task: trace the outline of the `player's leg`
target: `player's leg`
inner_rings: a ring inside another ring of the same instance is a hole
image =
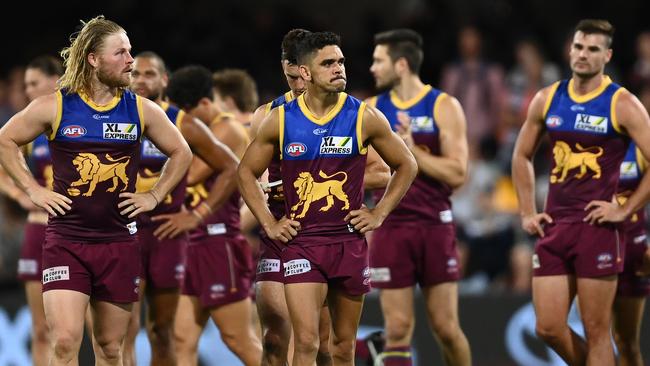
[[[467,366],[471,365],[471,354],[468,341],[460,326],[458,312],[458,286],[457,282],[445,282],[439,284],[427,287],[423,289],[423,293],[426,305],[429,321],[434,334],[442,350],[444,360],[447,365],[462,366]]]
[[[256,303],[261,324],[262,330],[262,341],[263,347],[262,366],[284,366],[287,361],[288,348],[292,330],[285,298],[284,293],[284,287],[283,283],[274,281],[258,281],[256,284]]]
[[[179,288],[163,289],[159,289],[148,287],[145,291],[147,301],[146,326],[148,337],[150,341],[152,354],[151,365],[176,365],[176,358],[174,350],[174,324],[180,293]]]
[[[91,299],[90,303],[93,322],[93,334],[96,340],[98,346],[95,352],[96,365],[122,365],[123,345],[130,319],[133,305],[130,303],[116,303]]]
[[[202,307],[197,297],[184,294],[180,296],[177,307],[174,326],[175,352],[178,365],[185,366],[194,365],[198,365],[198,348],[199,340],[206,323],[209,318],[209,312]]]
[[[62,365],[78,365],[78,353],[83,337],[84,321],[84,317],[89,300],[89,296],[81,292],[71,290],[53,289],[43,293],[43,302],[45,315],[50,332],[52,352],[49,365],[53,366]]]
[[[316,360],[316,366],[328,366],[332,365],[332,358],[329,345],[330,341],[331,320],[329,307],[326,302],[322,308],[320,313],[319,326],[319,347]]]
[[[320,314],[322,307],[327,295],[328,287],[326,283],[305,282],[307,283],[291,283],[284,286],[286,301],[293,329],[294,339],[294,346],[293,365],[312,365],[316,360],[319,344],[319,324]]]
[[[25,281],[25,290],[27,301],[29,307],[32,320],[31,347],[32,361],[34,366],[46,366],[50,357],[50,338],[44,310],[43,301],[42,285],[40,281]]]
[[[569,311],[576,292],[575,276],[571,275],[557,275],[553,276],[535,276],[532,282],[533,302],[536,314],[536,334],[570,365],[580,365],[586,363],[586,343],[568,327],[567,320]]]
[[[640,333],[645,303],[645,297],[627,296],[617,296],[614,301],[613,312],[613,335],[618,349],[620,366],[643,366],[644,364],[640,344]]]
[[[392,366],[411,365],[412,361],[410,349],[413,332],[415,324],[414,303],[414,286],[400,288],[386,288],[380,289],[379,297],[384,321],[386,340],[384,351],[381,357],[385,365]]]
[[[331,287],[327,297],[331,315],[332,325],[331,346],[331,350],[333,365],[343,365],[354,366],[354,354],[356,343],[356,336],[363,306],[364,295],[349,295],[343,290],[337,287]]]
[[[210,310],[210,315],[213,320],[219,329],[223,341],[230,350],[247,366],[255,366],[260,365],[262,358],[262,348],[261,343],[251,327],[251,311],[252,303],[250,297],[246,297],[238,301],[215,307]]]
[[[611,324],[611,311],[616,290],[617,280],[617,275],[595,278],[577,278],[577,295],[580,300],[579,305],[580,313],[585,331],[588,353],[587,351],[586,365],[615,365],[614,352],[611,340],[610,328]]]

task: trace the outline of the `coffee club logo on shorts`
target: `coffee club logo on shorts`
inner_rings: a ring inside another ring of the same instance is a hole
[[[210,298],[214,299],[219,298],[225,296],[224,291],[225,293],[225,288],[224,284],[216,283],[210,286]]]
[[[87,131],[83,126],[75,125],[70,125],[65,127],[61,130],[61,134],[66,137],[71,138],[78,138],[83,136],[86,135]]]
[[[306,273],[311,271],[311,265],[309,261],[305,259],[296,259],[283,263],[284,269],[284,276],[286,277],[299,274]]]
[[[45,284],[56,281],[68,280],[70,279],[69,274],[69,266],[56,266],[58,267],[53,267],[43,270],[42,284]]]
[[[138,137],[138,131],[135,124],[131,123],[103,123],[103,139],[124,140],[128,140],[135,141]]]
[[[264,273],[275,272],[279,272],[280,270],[280,260],[278,259],[270,259],[264,258],[259,260],[256,273],[259,274]]]
[[[297,157],[303,155],[307,152],[307,148],[305,144],[298,142],[292,142],[285,147],[285,150],[286,154],[292,157]]]

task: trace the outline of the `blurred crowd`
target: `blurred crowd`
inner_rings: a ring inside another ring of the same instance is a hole
[[[564,50],[565,59],[560,63],[553,62],[545,55],[547,51],[539,41],[533,38],[520,38],[512,49],[514,63],[508,66],[494,62],[485,57],[483,35],[476,27],[468,26],[458,31],[456,59],[448,61],[441,71],[439,80],[424,80],[459,99],[467,116],[470,153],[469,177],[464,186],[454,193],[454,213],[462,255],[464,278],[460,285],[461,294],[475,294],[504,291],[527,293],[530,289],[532,247],[535,241],[520,229],[515,190],[510,178],[510,158],[519,129],[525,118],[528,105],[538,90],[560,79],[570,77],[571,73],[568,62],[568,52],[571,39],[567,38]],[[14,284],[25,214],[17,203],[0,196],[0,285]],[[650,30],[636,35],[636,60],[630,64],[616,64],[616,56],[605,71],[612,79],[637,95],[646,108],[650,110]],[[25,91],[23,66],[0,71],[0,126],[29,103]],[[543,141],[536,162],[536,189],[539,208],[543,207],[547,188],[550,155],[547,144]],[[259,102],[266,102],[284,91],[272,90],[258,81]],[[362,98],[373,95],[374,90],[349,90],[352,95]]]

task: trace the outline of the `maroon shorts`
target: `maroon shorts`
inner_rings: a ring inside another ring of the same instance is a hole
[[[240,236],[231,237],[219,235],[209,237],[196,241],[191,241],[187,248],[185,272],[182,288],[182,294],[198,297],[203,307],[217,307],[243,300],[250,296],[252,259],[250,246],[246,240]]]
[[[594,278],[618,274],[623,268],[623,254],[621,246],[622,236],[613,225],[591,225],[587,223],[573,222],[575,223],[558,223],[548,224],[544,226],[545,237],[536,241],[533,259],[534,276],[541,276],[574,274],[578,277]]]
[[[42,275],[42,264],[43,246],[45,239],[45,235],[46,225],[29,222],[25,224],[24,231],[24,237],[18,264],[17,276],[19,280],[26,281],[41,281]]]
[[[281,270],[282,266],[281,257],[282,249],[287,246],[281,242],[277,242],[270,239],[265,235],[260,235],[260,253],[258,262],[257,263],[255,282],[261,281],[284,282],[284,274]]]
[[[184,272],[185,254],[188,238],[187,234],[183,234],[173,239],[158,240],[153,234],[156,226],[145,226],[140,228],[138,232],[142,255],[142,276],[145,280],[148,287],[158,289],[166,289],[179,288],[181,283]]]
[[[299,242],[292,242],[281,253],[281,259],[285,284],[298,283],[326,283],[330,286],[338,288],[351,296],[357,296],[367,293],[370,289],[369,283],[368,246],[364,237],[330,244],[302,247]]]
[[[647,248],[647,233],[643,230],[625,233],[625,253],[624,270],[619,275],[618,279],[617,296],[626,297],[646,297],[650,295],[650,277],[640,277],[635,274],[636,270],[641,266],[645,252]]]
[[[59,237],[48,236],[43,249],[43,273],[42,277],[43,291],[62,289],[72,290],[84,293],[96,300],[119,303],[130,303],[138,301],[138,289],[141,267],[140,249],[136,236],[127,241],[104,243],[90,243],[72,242]]]
[[[457,281],[460,277],[458,253],[455,235],[455,224],[433,224],[411,225],[398,225],[383,226],[374,231],[370,247],[370,265],[371,285],[375,288],[401,288],[413,286],[417,283],[422,287],[427,287],[444,282]]]

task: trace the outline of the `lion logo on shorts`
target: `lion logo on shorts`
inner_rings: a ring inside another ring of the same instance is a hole
[[[89,184],[88,190],[82,196],[91,197],[98,183],[110,180],[112,180],[113,186],[107,189],[107,192],[114,192],[117,188],[120,180],[124,186],[121,191],[127,190],[128,182],[128,178],[126,174],[126,168],[130,161],[130,157],[126,156],[116,160],[106,153],[105,157],[110,163],[102,163],[97,156],[91,153],[79,153],[73,160],[73,164],[80,175],[80,179],[72,183],[68,191],[73,195],[77,195],[80,193],[78,189],[72,188]]]
[[[588,169],[594,172],[593,180],[601,178],[601,168],[597,161],[598,157],[602,156],[604,151],[602,147],[592,147],[584,148],[578,143],[576,143],[577,152],[573,152],[568,144],[562,141],[557,141],[553,149],[553,153],[555,165],[551,173],[550,183],[560,183],[564,182],[569,171],[576,168],[580,169],[579,173],[576,173],[574,177],[580,179],[586,174]],[[560,174],[559,178],[556,174]],[[591,152],[595,150],[597,152]]]
[[[328,176],[321,170],[318,175],[326,180],[322,182],[315,182],[310,172],[301,172],[293,184],[299,199],[298,203],[291,207],[291,218],[304,218],[309,210],[311,204],[324,198],[326,198],[327,205],[320,208],[321,212],[327,211],[333,206],[335,197],[344,203],[342,210],[349,209],[349,202],[347,194],[343,191],[343,185],[347,180],[347,174],[344,172],[338,172]],[[340,174],[343,175],[343,180],[329,179]],[[296,211],[301,207],[302,205],[302,210],[300,214],[296,215]]]

